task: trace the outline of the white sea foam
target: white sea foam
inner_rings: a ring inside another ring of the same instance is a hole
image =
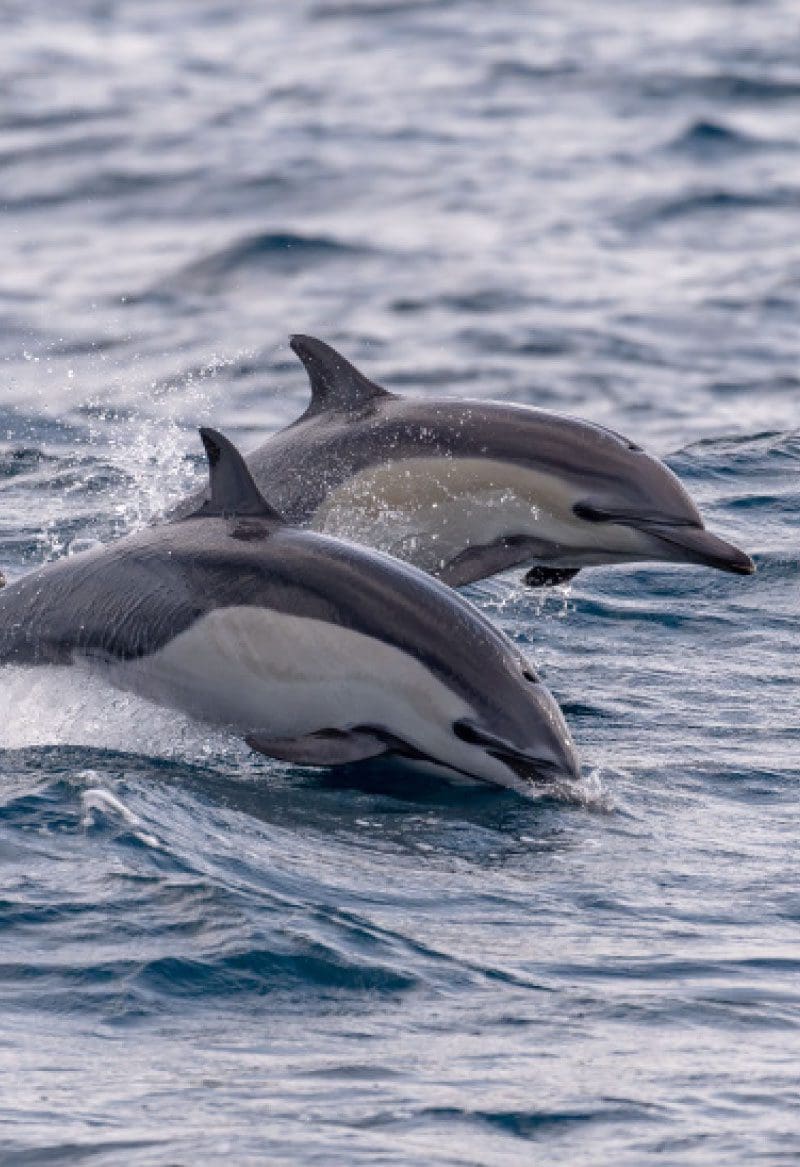
[[[119,797],[104,786],[94,784],[100,780],[96,772],[88,770],[76,774],[74,781],[92,783],[81,791],[80,798],[83,812],[81,822],[82,827],[87,830],[97,825],[98,818],[106,820],[119,820],[126,826],[131,828],[134,836],[147,846],[159,850],[162,846],[155,835],[145,829],[141,818],[130,809]]]
[[[131,694],[118,692],[82,668],[61,666],[35,669],[8,666],[0,670],[0,749],[15,749],[47,745],[76,745],[172,758],[202,761],[239,750],[245,755],[245,747],[223,732],[213,732],[173,711],[161,708]]]

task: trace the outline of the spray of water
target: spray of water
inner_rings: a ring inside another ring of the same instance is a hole
[[[120,414],[113,408],[99,401],[90,402],[89,445],[105,454],[118,472],[111,484],[104,505],[110,507],[120,533],[129,533],[157,519],[186,493],[197,486],[204,465],[197,436],[197,426],[213,420],[220,390],[218,375],[223,369],[237,364],[250,353],[238,352],[231,356],[220,357],[188,373],[178,382],[168,385],[150,384],[135,413]],[[163,411],[163,402],[180,401],[180,417],[176,409]],[[191,424],[184,420],[188,414]]]
[[[16,749],[45,745],[73,745],[124,751],[150,756],[205,763],[234,753],[243,763],[250,753],[243,744],[223,732],[215,732],[173,711],[160,708],[131,694],[116,691],[103,680],[78,666],[54,666],[39,669],[5,666],[0,684],[0,749]]]

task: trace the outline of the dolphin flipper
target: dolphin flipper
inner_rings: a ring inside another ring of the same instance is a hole
[[[576,568],[555,568],[537,565],[528,570],[522,579],[526,586],[533,588],[550,587],[557,586],[570,582],[578,573],[580,569]]]
[[[513,535],[496,540],[489,544],[469,546],[452,559],[431,573],[449,586],[456,587],[529,563],[533,560],[547,555],[553,548],[534,538]]]
[[[348,731],[332,729],[317,732],[295,739],[270,739],[257,735],[250,735],[245,739],[250,748],[271,757],[301,765],[320,766],[343,765],[379,756],[392,750],[391,740],[380,737],[366,729],[356,729]]]

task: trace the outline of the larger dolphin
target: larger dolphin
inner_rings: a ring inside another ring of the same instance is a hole
[[[513,644],[466,600],[421,571],[363,547],[288,526],[261,495],[239,453],[221,434],[201,430],[210,465],[209,499],[190,517],[147,529],[113,544],[44,567],[0,590],[0,664],[81,664],[99,670],[115,685],[237,733],[262,753],[304,764],[332,766],[389,752],[432,761],[477,778],[528,792],[535,781],[577,778],[580,765],[557,703]]]
[[[457,587],[520,564],[530,567],[525,581],[533,585],[562,582],[585,566],[653,560],[704,565],[739,574],[752,574],[755,565],[745,553],[705,529],[699,512],[677,477],[661,462],[624,437],[601,426],[532,407],[460,399],[404,398],[374,384],[332,347],[313,337],[296,335],[289,342],[309,374],[312,396],[307,412],[246,457],[258,485],[291,522],[351,538],[389,552]],[[198,504],[195,496],[178,513],[187,513]]]

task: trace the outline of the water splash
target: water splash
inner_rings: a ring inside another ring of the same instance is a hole
[[[183,496],[195,488],[204,474],[204,461],[196,427],[213,420],[221,389],[218,377],[222,371],[236,366],[253,352],[242,349],[231,355],[217,357],[175,381],[164,384],[152,382],[139,398],[136,410],[117,411],[113,406],[98,400],[89,403],[89,444],[106,453],[121,473],[117,484],[113,484],[106,504],[112,511],[121,534],[134,531],[160,517]],[[173,393],[181,405],[163,410],[163,400],[169,401]],[[192,428],[184,424],[187,413],[192,416]]]
[[[215,733],[179,714],[154,705],[136,696],[113,689],[106,682],[79,666],[52,666],[45,668],[26,668],[5,665],[0,671],[0,749],[16,750],[32,746],[55,745],[74,745],[160,757],[203,762],[229,756],[232,762],[245,762],[250,753],[243,744],[226,733]]]

